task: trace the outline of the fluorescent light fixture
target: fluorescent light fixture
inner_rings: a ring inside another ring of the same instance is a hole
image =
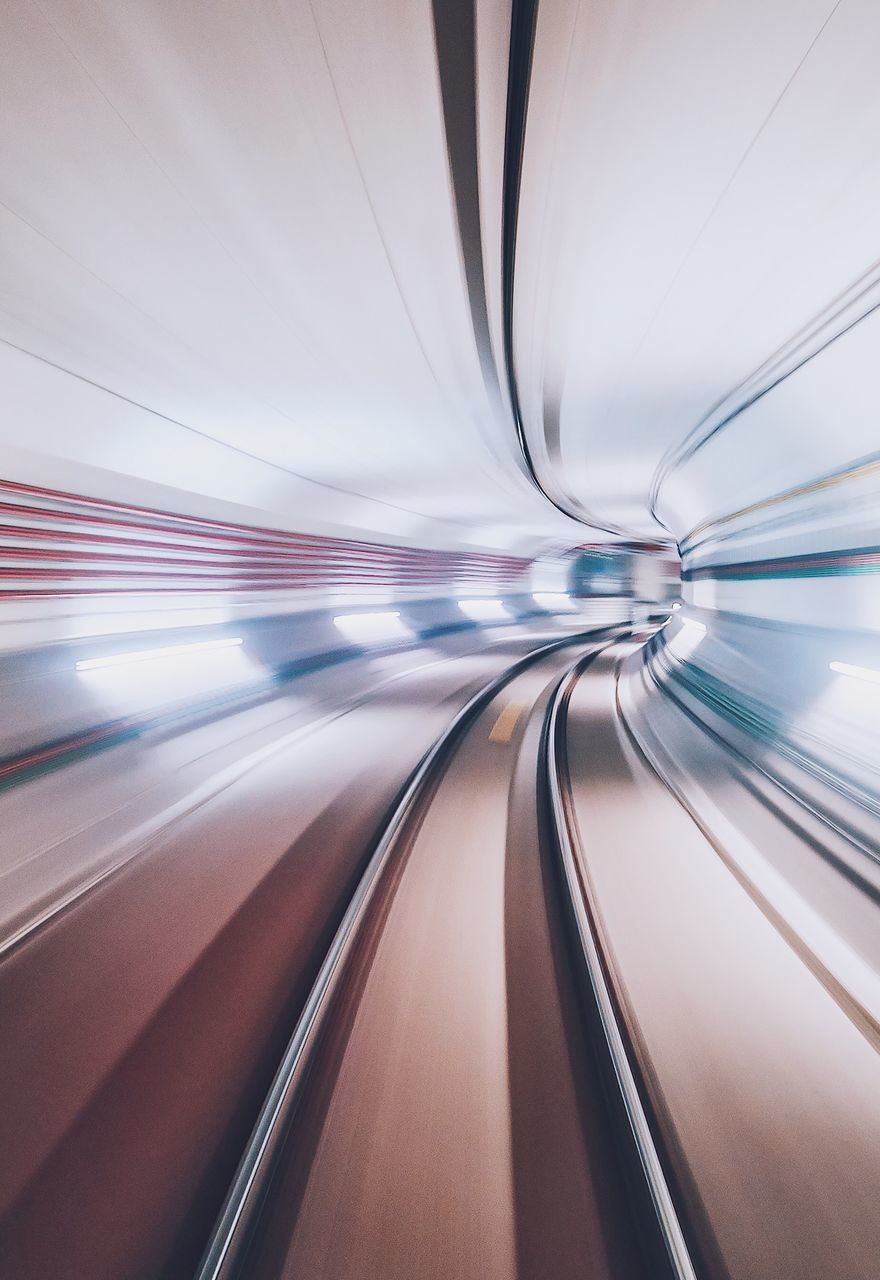
[[[500,599],[494,598],[490,599],[484,598],[473,598],[471,599],[460,599],[457,603],[462,612],[474,620],[479,621],[508,618],[511,616]]]
[[[356,612],[334,616],[333,623],[353,643],[367,643],[395,639],[407,639],[413,636],[412,630],[401,621],[399,611],[383,611],[379,612]]]
[[[537,592],[532,594],[534,601],[542,608],[553,611],[569,611],[575,608],[574,604],[568,594],[564,592]]]
[[[243,644],[243,637],[234,637],[127,652],[76,661],[76,671],[86,671],[127,665],[132,663],[149,662],[201,652],[235,648]]]
[[[831,670],[848,677],[861,680],[869,683],[880,684],[880,671],[833,660],[829,665]]]

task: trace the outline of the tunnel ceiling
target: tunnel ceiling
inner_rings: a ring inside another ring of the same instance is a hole
[[[862,167],[878,129],[869,6],[816,0],[718,5],[662,0],[552,0],[514,5],[514,58],[508,5],[447,0],[304,0],[167,4],[164,0],[8,0],[0,69],[4,90],[0,223],[6,246],[0,310],[0,369],[10,406],[3,425],[6,477],[215,516],[234,514],[292,529],[340,529],[426,544],[526,548],[598,537],[569,516],[632,538],[663,535],[650,506],[656,472],[713,407],[859,274],[869,259],[878,197],[875,178]]]

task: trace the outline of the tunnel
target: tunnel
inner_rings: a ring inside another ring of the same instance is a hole
[[[0,1280],[880,1280],[880,82],[880,5],[859,0],[4,0],[0,17],[0,1041]]]

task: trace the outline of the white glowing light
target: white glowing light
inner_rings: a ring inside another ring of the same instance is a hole
[[[457,603],[462,612],[475,621],[510,618],[509,612],[500,599],[474,598],[472,599],[460,599]]]
[[[667,649],[677,658],[683,662],[688,660],[699,646],[707,631],[705,624],[686,616],[679,614],[675,620],[680,624],[671,639],[667,641]]]
[[[563,592],[535,592],[533,596],[534,601],[542,608],[554,611],[572,611],[575,606],[568,594]]]
[[[366,643],[394,639],[404,639],[413,637],[413,631],[401,621],[399,611],[383,611],[379,612],[359,612],[334,616],[334,625],[353,643]]]
[[[76,663],[78,677],[94,699],[119,714],[154,713],[167,706],[228,697],[248,686],[253,687],[266,681],[266,668],[247,654],[242,637],[227,637],[222,639],[162,646],[87,659]]]
[[[880,684],[880,671],[833,660],[829,665],[831,670],[842,675],[870,683]]]
[[[82,660],[76,662],[76,670],[82,672],[143,662],[158,661],[199,652],[234,648],[243,645],[243,637],[235,637],[134,651]]]

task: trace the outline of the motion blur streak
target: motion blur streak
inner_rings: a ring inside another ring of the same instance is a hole
[[[877,1011],[877,902],[828,868],[822,852],[756,799],[725,770],[725,754],[673,706],[663,705],[660,718],[638,690],[640,655],[621,658],[611,650],[591,668],[572,698],[567,726],[573,790],[586,860],[620,1003],[680,1194],[710,1275],[797,1275],[807,1256],[814,1274],[830,1277],[871,1276],[880,1250],[880,1229],[871,1207],[880,1189],[877,1149],[880,1127],[875,1100],[880,1084]],[[814,949],[805,904],[825,924],[821,944],[836,942],[832,959]],[[677,800],[677,779],[684,779],[686,809]],[[763,852],[759,860],[748,855],[750,841]],[[674,774],[656,773],[661,761]],[[639,856],[648,843],[653,856]]]
[[[868,0],[260,0],[6,0],[0,44],[0,698],[0,1280],[433,1280],[878,1280],[880,1167],[880,239],[880,5]]]
[[[291,1276],[322,1269],[352,1277],[369,1273],[379,1255],[384,1275],[443,1274],[490,1276],[557,1274],[638,1275],[622,1188],[614,1189],[614,1157],[607,1122],[597,1104],[600,1086],[578,1026],[576,995],[559,944],[562,921],[551,872],[540,864],[535,760],[544,716],[520,717],[523,704],[544,708],[549,690],[572,659],[565,654],[544,660],[513,680],[478,714],[397,852],[388,882],[363,929],[333,1024],[329,1026],[308,1086],[262,1213],[259,1243],[236,1274]],[[462,831],[457,815],[467,802],[468,828]],[[585,1119],[594,1134],[588,1145],[581,1131]],[[511,731],[495,732],[506,716]]]

